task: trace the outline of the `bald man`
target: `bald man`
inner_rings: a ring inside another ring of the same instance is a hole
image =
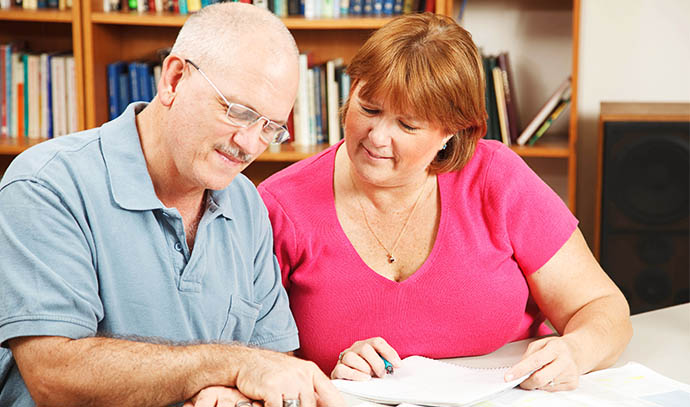
[[[295,99],[298,81],[298,52],[293,38],[280,20],[266,10],[239,3],[222,3],[205,8],[188,18],[163,66],[156,97],[149,103],[132,103],[120,117],[98,128],[48,141],[26,151],[14,160],[0,184],[0,400],[1,406],[160,406],[177,404],[232,407],[245,400],[263,400],[265,407],[288,405],[342,405],[341,397],[316,365],[284,354],[299,347],[297,333],[273,253],[272,233],[266,210],[252,183],[239,173],[270,145],[287,139],[285,124]]]

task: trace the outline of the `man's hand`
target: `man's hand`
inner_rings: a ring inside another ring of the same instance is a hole
[[[261,403],[257,402],[253,402],[236,389],[228,387],[218,386],[212,386],[202,390],[191,399],[184,403],[183,407],[234,407],[239,403],[243,401],[246,403],[242,403],[243,407],[260,407]]]
[[[264,350],[253,349],[244,355],[243,360],[238,365],[237,374],[235,382],[236,387],[244,394],[255,400],[263,400],[265,407],[282,407],[283,399],[299,399],[301,407],[327,406],[332,407],[346,406],[343,398],[326,376],[314,363],[276,352]]]

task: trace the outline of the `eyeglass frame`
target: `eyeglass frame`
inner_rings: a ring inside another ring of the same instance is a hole
[[[232,124],[244,128],[248,128],[252,126],[262,119],[265,119],[260,136],[263,141],[272,144],[280,144],[288,140],[291,135],[285,125],[282,125],[276,122],[248,107],[239,103],[230,102],[217,87],[200,68],[196,63],[186,58],[185,61],[195,68],[216,92],[227,106],[226,117]],[[245,111],[253,114],[255,118],[246,124],[239,122],[231,116],[230,112],[233,107],[244,109]],[[271,125],[276,127],[275,134],[272,138],[267,140],[264,136],[264,130]]]

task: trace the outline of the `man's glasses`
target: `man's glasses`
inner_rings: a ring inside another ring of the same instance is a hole
[[[289,139],[289,133],[285,126],[281,125],[258,113],[252,109],[241,104],[229,102],[220,91],[199,67],[189,59],[184,60],[194,67],[206,80],[222,99],[228,107],[226,114],[227,118],[232,124],[243,128],[247,128],[253,125],[258,121],[263,119],[265,122],[262,126],[262,130],[260,134],[261,138],[267,143],[280,144]]]

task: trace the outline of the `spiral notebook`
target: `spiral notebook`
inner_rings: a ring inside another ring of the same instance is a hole
[[[504,382],[504,375],[510,367],[494,368],[472,368],[452,364],[419,356],[411,356],[404,359],[400,367],[395,369],[394,374],[388,374],[382,378],[376,378],[366,381],[333,380],[333,384],[342,392],[370,401],[386,404],[395,404],[406,403],[427,406],[457,407],[462,406],[470,406],[516,386],[524,380],[527,376],[508,382]]]

